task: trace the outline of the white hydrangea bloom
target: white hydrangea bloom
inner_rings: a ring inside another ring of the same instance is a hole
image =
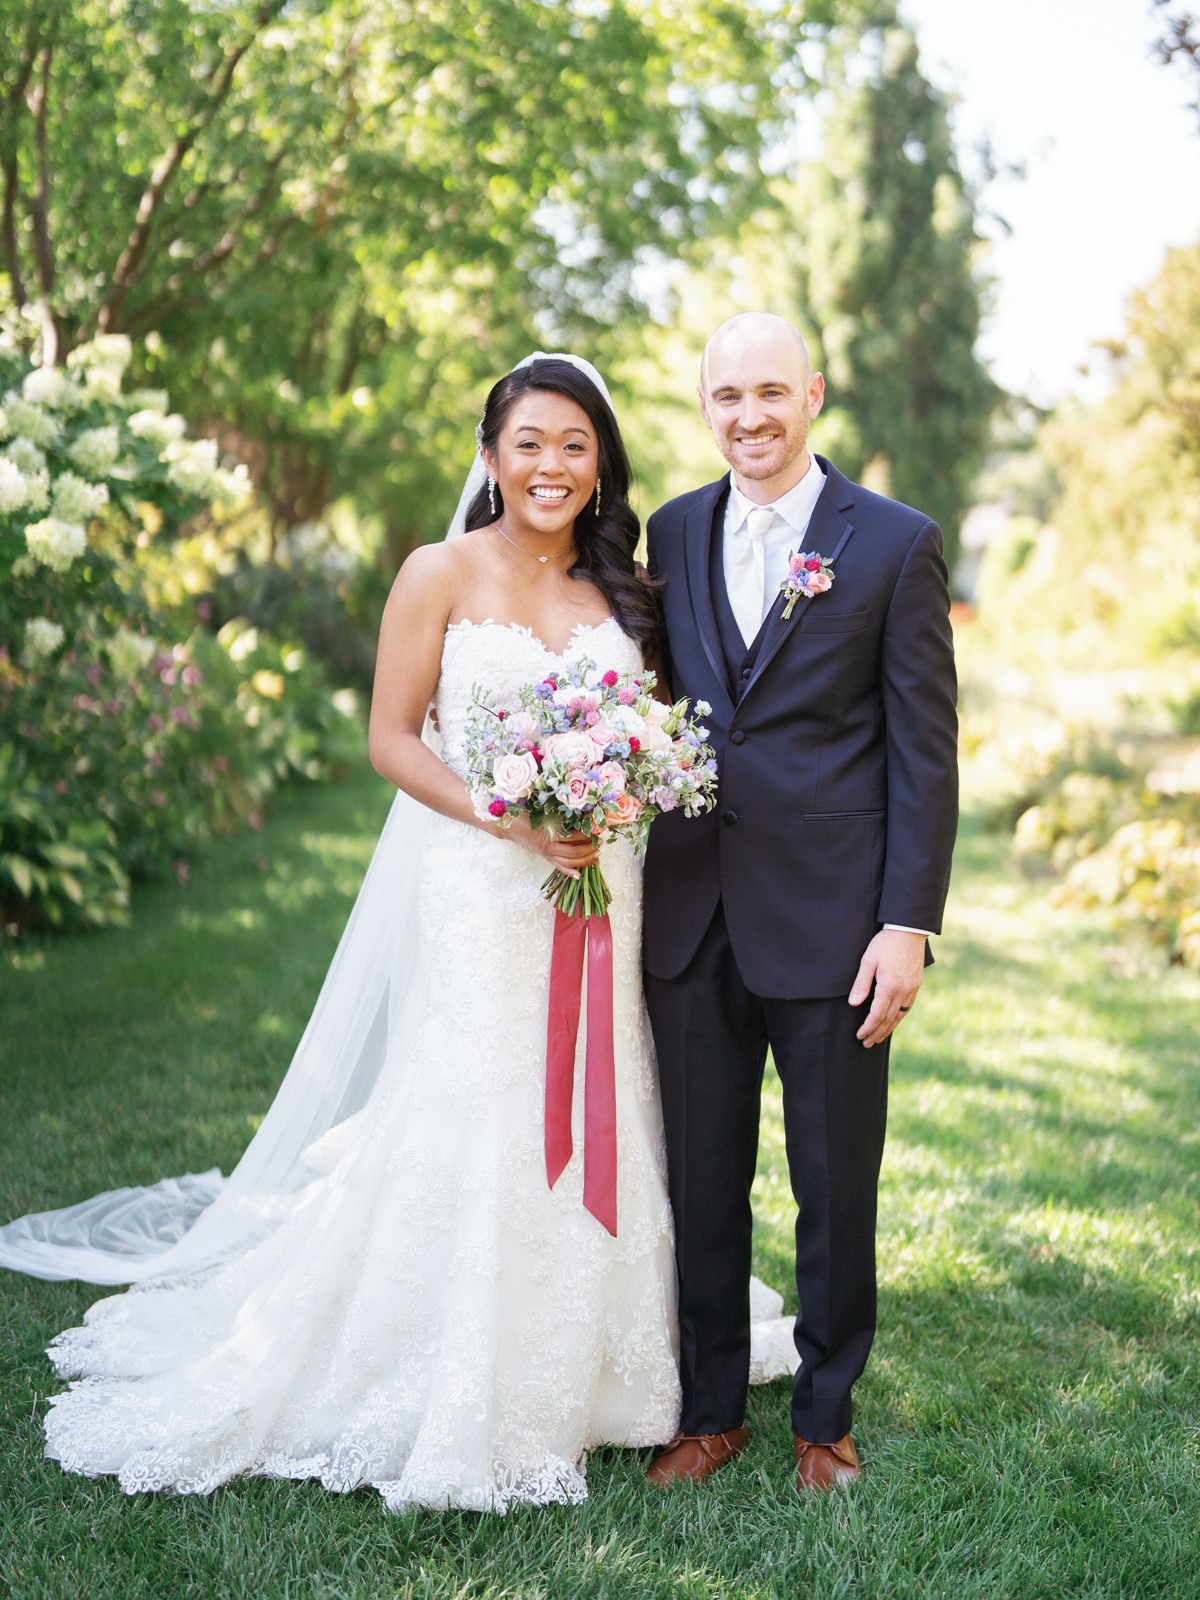
[[[161,453],[171,443],[183,439],[186,431],[185,419],[177,414],[165,415],[153,409],[144,409],[130,415],[127,420],[128,429],[137,437],[145,439],[152,447]]]
[[[50,476],[48,470],[42,469],[24,472],[26,483],[26,491],[24,505],[27,510],[40,513],[48,509],[50,502]]]
[[[67,522],[53,516],[28,526],[26,530],[26,542],[29,554],[37,561],[57,572],[64,572],[83,554],[86,547],[86,533],[83,525]]]
[[[0,514],[9,513],[17,510],[25,503],[28,487],[26,478],[14,462],[4,457],[0,462]]]
[[[53,653],[63,642],[65,635],[62,625],[49,619],[38,617],[27,620],[24,631],[24,646],[26,654],[34,660],[45,658]]]
[[[72,396],[73,385],[63,372],[53,367],[40,367],[35,369],[26,375],[22,385],[22,394],[25,399],[39,405],[54,408],[67,404]]]
[[[114,671],[119,677],[130,678],[147,667],[159,648],[154,638],[123,630],[111,638],[105,648]]]
[[[114,367],[93,367],[85,371],[85,389],[88,399],[109,400],[116,400],[120,398],[121,382],[121,372]]]
[[[67,366],[74,370],[83,369],[89,372],[101,369],[113,370],[119,378],[128,366],[132,357],[132,343],[125,334],[104,334],[76,347],[67,357]]]
[[[167,413],[169,401],[167,391],[161,390],[144,389],[135,391],[128,397],[131,404],[146,411],[162,414]]]
[[[10,431],[31,441],[37,446],[44,447],[52,445],[58,438],[61,430],[58,421],[41,407],[14,392],[5,397],[5,412]]]
[[[92,484],[70,472],[60,475],[54,483],[53,496],[53,517],[65,522],[86,524],[108,501],[110,495],[105,484]]]
[[[168,481],[188,493],[205,496],[213,492],[217,466],[217,443],[213,439],[178,440],[169,445],[164,453],[164,458],[168,463]]]
[[[119,437],[116,425],[108,425],[87,430],[80,434],[71,447],[69,453],[71,460],[83,471],[94,477],[105,477],[112,471],[119,454]]]
[[[28,438],[18,438],[13,440],[5,447],[4,454],[11,461],[26,475],[47,472],[47,462],[44,453]]]
[[[219,468],[213,476],[212,487],[213,498],[226,507],[235,508],[245,504],[252,494],[252,481],[247,467],[240,463],[231,472]]]

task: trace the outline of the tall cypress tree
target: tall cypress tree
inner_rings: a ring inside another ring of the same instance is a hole
[[[800,168],[788,202],[795,234],[800,319],[812,327],[815,352],[829,379],[829,416],[823,430],[842,467],[935,516],[943,528],[951,561],[957,553],[959,528],[988,445],[990,420],[1001,393],[974,352],[987,290],[978,265],[983,243],[976,227],[976,197],[960,170],[953,141],[948,100],[922,73],[915,36],[886,6],[867,29],[830,41],[821,158]]]

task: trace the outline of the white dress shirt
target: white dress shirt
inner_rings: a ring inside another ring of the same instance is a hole
[[[825,484],[825,473],[812,455],[804,478],[769,505],[775,519],[763,537],[764,589],[761,617],[765,617],[780,594],[780,587],[787,573],[789,555],[804,548],[803,543],[813,511]],[[738,541],[748,538],[746,522],[756,503],[746,498],[732,478],[725,513],[722,554],[725,581],[730,584],[738,549]],[[885,923],[885,928],[928,935],[930,931]]]
[[[808,471],[800,481],[770,505],[775,520],[763,538],[764,570],[764,590],[760,623],[780,593],[780,587],[787,574],[789,554],[803,548],[803,541],[813,510],[825,484],[825,474],[814,457],[810,456]],[[726,506],[722,555],[726,585],[730,584],[738,541],[747,539],[746,522],[756,503],[748,499],[731,479],[731,487]]]

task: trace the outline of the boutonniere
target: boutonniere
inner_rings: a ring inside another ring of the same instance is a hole
[[[814,552],[794,552],[789,557],[789,571],[780,586],[780,592],[787,598],[781,619],[787,621],[799,600],[811,598],[830,589],[834,580],[831,559]]]

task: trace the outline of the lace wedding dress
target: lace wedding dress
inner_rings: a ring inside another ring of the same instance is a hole
[[[619,1150],[618,1235],[615,1239],[582,1207],[581,1070],[577,1072],[575,1156],[551,1192],[542,1153],[545,1028],[553,912],[540,893],[546,863],[512,843],[435,815],[426,829],[420,872],[418,956],[424,1020],[381,1073],[370,1101],[304,1152],[312,1181],[296,1193],[274,1231],[240,1256],[199,1276],[154,1281],[98,1303],[50,1349],[59,1373],[83,1377],[51,1402],[46,1451],[72,1473],[117,1475],[123,1489],[204,1493],[239,1473],[317,1479],[334,1491],[374,1485],[389,1505],[503,1510],[513,1502],[580,1501],[585,1495],[585,1452],[601,1444],[645,1446],[669,1439],[678,1418],[672,1235],[652,1049],[640,993],[640,867],[623,842],[605,847],[604,870],[613,893],[614,1005]],[[578,631],[561,657],[524,630],[491,623],[458,623],[447,631],[436,703],[446,761],[461,771],[462,737],[476,683],[506,698],[562,661],[586,656],[622,671],[640,666],[637,648],[612,620]]]

